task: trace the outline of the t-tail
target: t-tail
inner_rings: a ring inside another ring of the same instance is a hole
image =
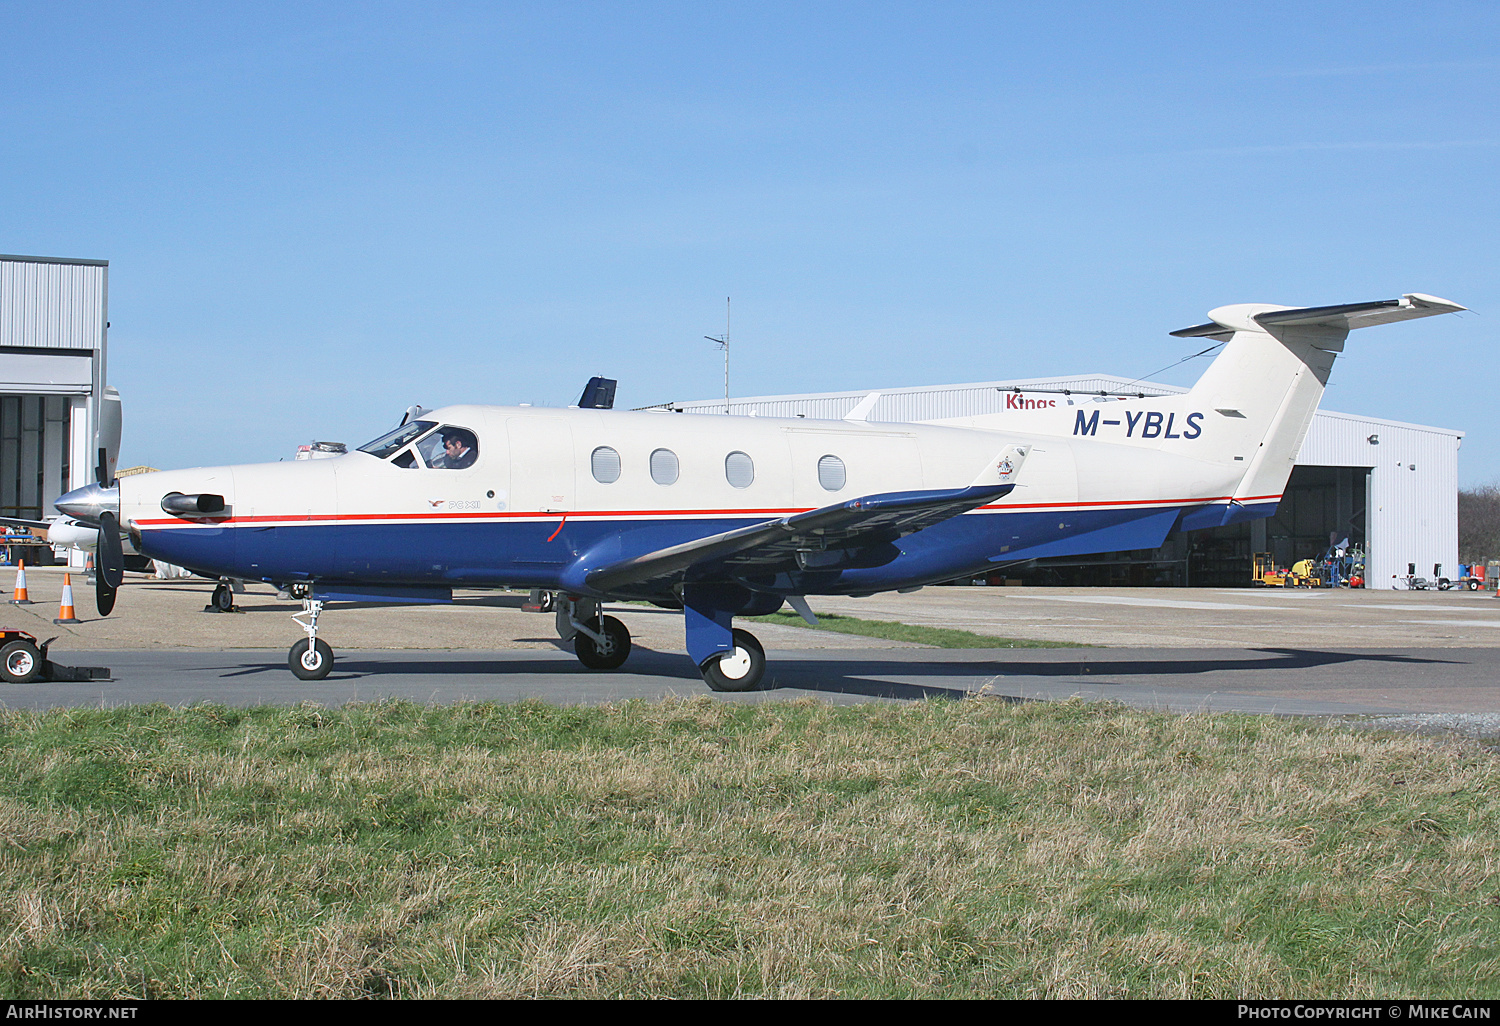
[[[1320,307],[1296,308],[1264,304],[1238,304],[1211,310],[1209,323],[1171,332],[1175,337],[1204,337],[1226,341],[1223,350],[1187,395],[1171,397],[1168,404],[1181,407],[1185,419],[1196,413],[1207,419],[1199,458],[1244,464],[1245,469],[1233,494],[1235,503],[1246,506],[1277,499],[1284,490],[1335,361],[1352,329],[1464,310],[1463,306],[1427,295],[1408,294],[1399,299]]]

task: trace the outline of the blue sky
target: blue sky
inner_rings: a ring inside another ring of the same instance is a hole
[[[699,3],[274,4],[1,3],[0,252],[109,259],[111,378],[126,400],[122,461],[163,467],[282,458],[313,437],[359,443],[391,426],[410,402],[572,403],[591,373],[619,378],[621,406],[717,395],[723,390],[720,355],[702,336],[723,331],[725,296],[734,297],[733,391],[739,395],[899,386],[1094,371],[1143,376],[1202,347],[1167,335],[1226,303],[1327,304],[1431,292],[1476,312],[1357,332],[1335,369],[1325,408],[1463,429],[1462,483],[1500,482],[1500,404],[1490,401],[1500,311],[1496,171],[1500,150],[1500,5],[1479,2],[1166,4]],[[1204,360],[1158,377],[1188,385]]]

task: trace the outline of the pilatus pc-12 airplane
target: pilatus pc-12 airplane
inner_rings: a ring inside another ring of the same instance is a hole
[[[604,600],[649,600],[684,610],[687,652],[711,688],[736,692],[757,687],[766,666],[761,644],[731,621],[790,605],[810,618],[805,595],[855,595],[917,588],[1031,558],[1158,547],[1169,534],[1270,516],[1275,511],[1334,361],[1351,329],[1465,309],[1445,300],[1412,293],[1399,299],[1304,309],[1252,303],[1216,308],[1207,322],[1172,334],[1221,340],[1224,348],[1189,393],[1169,396],[1066,395],[1047,407],[919,423],[867,423],[863,404],[842,421],[679,415],[667,412],[465,406],[409,411],[403,424],[356,450],[335,458],[160,472],[86,486],[58,499],[57,509],[98,528],[98,608],[107,614],[121,579],[121,532],[141,553],[212,577],[266,581],[301,598],[304,638],[290,648],[289,667],[301,679],[321,679],[333,665],[332,650],[318,635],[319,613],[329,601],[451,602],[453,588],[533,588],[555,592],[557,630],[589,669],[616,669],[628,657],[631,637],[620,621],[599,611]]]

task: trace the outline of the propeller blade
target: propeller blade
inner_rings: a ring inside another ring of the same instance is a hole
[[[98,572],[96,567],[96,608],[101,616],[109,616],[114,607],[117,593],[116,589],[110,587],[106,582],[103,574]]]
[[[96,555],[96,605],[100,614],[106,616],[112,611],[115,603],[116,593],[123,579],[123,550],[115,514],[105,510],[99,515],[100,525]]]
[[[101,446],[98,450],[98,460],[95,470],[96,482],[103,488],[111,487],[113,483],[108,470],[107,449]]]

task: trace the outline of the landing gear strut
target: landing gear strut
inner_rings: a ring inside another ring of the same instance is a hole
[[[582,665],[591,670],[611,670],[619,668],[628,658],[631,648],[630,633],[623,623],[616,618],[599,614],[597,600],[558,594],[555,599],[557,628],[559,636],[564,642],[571,640],[577,657]]]
[[[289,651],[288,664],[294,675],[303,680],[320,680],[326,677],[332,668],[334,659],[330,645],[317,638],[317,621],[324,604],[321,600],[303,598],[303,611],[291,617],[307,632],[307,638],[294,644]]]
[[[689,583],[681,589],[688,654],[698,666],[705,681],[712,690],[724,692],[744,692],[754,690],[759,686],[765,671],[765,652],[759,641],[747,631],[732,627],[733,616],[737,613],[748,615],[771,611],[782,603],[782,598],[775,596],[765,599],[735,585]]]

